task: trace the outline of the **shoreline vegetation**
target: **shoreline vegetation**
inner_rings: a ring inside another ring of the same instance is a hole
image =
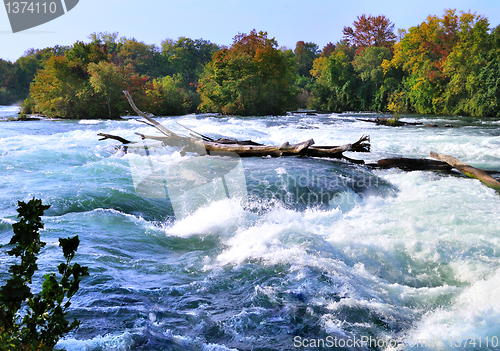
[[[342,41],[327,44],[321,51],[316,43],[298,41],[294,50],[280,47],[275,38],[269,38],[267,32],[253,30],[247,34],[238,33],[230,47],[219,46],[207,40],[182,37],[164,40],[159,47],[130,38],[119,38],[118,33],[91,33],[89,43],[77,42],[71,46],[57,46],[40,50],[30,49],[14,63],[0,59],[0,105],[8,105],[21,101],[20,120],[41,115],[51,118],[78,119],[115,119],[132,112],[121,92],[128,89],[140,105],[157,116],[169,116],[193,113],[215,113],[244,116],[281,115],[287,111],[322,112],[362,111],[393,113],[394,125],[399,125],[398,116],[406,113],[492,117],[500,117],[500,26],[491,29],[487,18],[476,13],[445,10],[442,16],[428,16],[421,24],[395,33],[395,25],[385,16],[360,15],[351,26],[344,27]]]

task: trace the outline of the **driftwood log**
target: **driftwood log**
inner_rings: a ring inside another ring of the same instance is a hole
[[[196,152],[200,154],[222,154],[226,153],[231,154],[236,154],[242,157],[254,157],[269,156],[273,157],[288,156],[294,155],[345,159],[352,162],[359,163],[365,163],[361,160],[354,160],[346,157],[342,154],[347,151],[356,152],[370,152],[370,137],[364,135],[355,143],[338,146],[314,146],[314,140],[312,139],[296,144],[290,144],[286,142],[281,145],[264,145],[248,140],[243,141],[227,139],[226,138],[215,140],[192,130],[184,126],[183,127],[196,135],[191,134],[192,137],[186,137],[178,135],[174,133],[143,112],[138,109],[128,91],[124,91],[124,93],[135,112],[141,117],[145,119],[145,121],[138,120],[157,129],[163,135],[148,135],[137,133],[142,139],[148,139],[161,142],[165,146],[177,146],[182,147],[181,154],[189,152]],[[125,147],[131,146],[135,143],[121,137],[108,134],[98,133],[103,138],[99,140],[112,139],[122,142]]]
[[[384,118],[368,119],[356,118],[356,120],[373,123],[380,125],[395,127],[400,126],[410,126],[433,127],[438,127],[438,125],[433,123],[424,124],[421,122],[405,122],[398,120],[400,119],[392,118]],[[454,126],[450,124],[445,124],[444,127],[449,128],[447,127],[452,127]]]
[[[485,185],[498,191],[500,191],[500,183],[492,177],[484,170],[473,167],[459,160],[454,157],[447,155],[438,153],[431,151],[430,156],[434,158],[445,162],[454,168],[458,170],[469,177],[480,180]]]
[[[393,126],[393,127],[398,126],[410,126],[423,125],[423,123],[419,122],[404,122],[394,118],[384,118],[368,119],[364,119],[358,118],[356,119],[360,121],[374,123],[378,125]]]
[[[229,152],[236,153],[240,156],[244,157],[259,156],[273,156],[277,157],[281,156],[300,155],[319,157],[337,158],[342,157],[342,153],[347,151],[356,152],[370,152],[369,136],[362,136],[356,143],[339,146],[313,146],[314,140],[312,139],[296,144],[291,145],[287,142],[279,146],[268,146],[249,141],[243,141],[223,139],[214,140],[213,142],[203,142],[205,149],[209,152]],[[144,139],[149,139],[162,142],[163,145],[179,146],[181,145],[171,145],[171,141],[168,137],[147,135],[136,133]],[[194,142],[200,146],[199,142],[189,139],[190,144]],[[193,151],[186,147],[185,151]]]
[[[397,157],[399,158],[389,158],[378,160],[377,163],[371,164],[366,165],[373,168],[381,168],[385,169],[392,168],[398,168],[407,171],[426,171],[430,170],[435,171],[451,171],[453,167],[445,162],[436,160],[429,159],[425,159],[407,158]]]
[[[313,146],[315,140],[311,139],[297,144],[290,144],[287,142],[279,146],[269,146],[263,145],[249,141],[236,141],[228,142],[228,139],[221,139],[210,142],[178,136],[173,138],[164,136],[146,135],[139,133],[135,133],[143,139],[148,139],[161,142],[163,146],[182,146],[181,153],[194,152],[202,148],[208,153],[235,153],[242,157],[252,157],[269,156],[274,157],[298,155],[318,157],[337,158],[343,158],[358,163],[363,163],[363,161],[357,160],[353,160],[344,156],[342,152],[369,152],[370,148],[369,140],[369,136],[362,136],[356,143],[339,146],[321,146],[317,147]],[[125,146],[137,144],[121,137],[109,134],[99,133],[98,136],[104,137],[100,140],[113,139],[122,142]]]

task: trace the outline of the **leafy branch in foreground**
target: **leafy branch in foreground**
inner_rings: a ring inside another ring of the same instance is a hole
[[[58,271],[61,276],[59,281],[55,273],[45,274],[41,294],[32,294],[30,286],[34,274],[38,269],[37,260],[39,252],[46,244],[40,240],[40,231],[44,226],[41,217],[50,206],[42,204],[40,199],[32,199],[28,203],[18,202],[18,212],[19,222],[13,225],[14,235],[8,245],[17,245],[7,253],[11,256],[15,256],[21,259],[20,264],[14,264],[9,268],[10,278],[0,289],[0,350],[52,350],[57,343],[61,336],[78,327],[80,322],[75,319],[71,324],[66,319],[71,299],[78,290],[81,278],[88,275],[88,268],[75,263],[70,264],[80,243],[78,236],[71,238],[63,239],[59,238],[59,242],[66,260],[58,266]]]

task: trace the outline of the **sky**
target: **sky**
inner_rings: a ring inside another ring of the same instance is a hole
[[[394,23],[396,28],[407,29],[424,21],[428,15],[442,16],[445,9],[455,9],[466,12],[470,10],[488,18],[492,28],[500,24],[500,0],[420,0],[416,1],[394,0],[300,0],[114,0],[80,0],[74,9],[62,16],[39,26],[13,34],[9,23],[6,10],[0,8],[0,58],[13,61],[23,55],[26,50],[31,48],[40,49],[57,45],[71,45],[78,41],[90,42],[88,36],[95,32],[118,32],[120,37],[134,38],[145,43],[160,46],[162,41],[168,38],[174,40],[181,36],[197,39],[202,38],[220,45],[230,45],[237,33],[249,33],[252,29],[267,31],[269,37],[274,37],[280,46],[294,49],[297,41],[314,42],[321,48],[329,42],[336,42],[342,39],[342,30],[344,26],[352,26],[358,15],[385,15]],[[40,2],[49,0],[35,0]]]

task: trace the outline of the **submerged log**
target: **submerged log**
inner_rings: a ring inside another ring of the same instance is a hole
[[[356,118],[357,120],[365,122],[375,123],[378,125],[393,126],[391,127],[400,126],[410,126],[423,125],[423,123],[419,122],[404,122],[394,118],[376,118],[375,120],[371,119],[366,119]]]
[[[436,160],[427,159],[423,159],[407,158],[400,157],[396,158],[388,158],[379,160],[374,164],[366,164],[373,168],[381,168],[385,169],[392,168],[397,168],[401,169],[405,171],[425,171],[429,170],[438,171],[451,171],[453,167],[445,162]]]
[[[498,191],[500,191],[500,183],[492,177],[484,170],[473,167],[459,160],[452,156],[447,155],[438,153],[431,151],[430,156],[436,159],[443,161],[447,163],[452,167],[458,170],[469,177],[480,180],[485,185]]]

